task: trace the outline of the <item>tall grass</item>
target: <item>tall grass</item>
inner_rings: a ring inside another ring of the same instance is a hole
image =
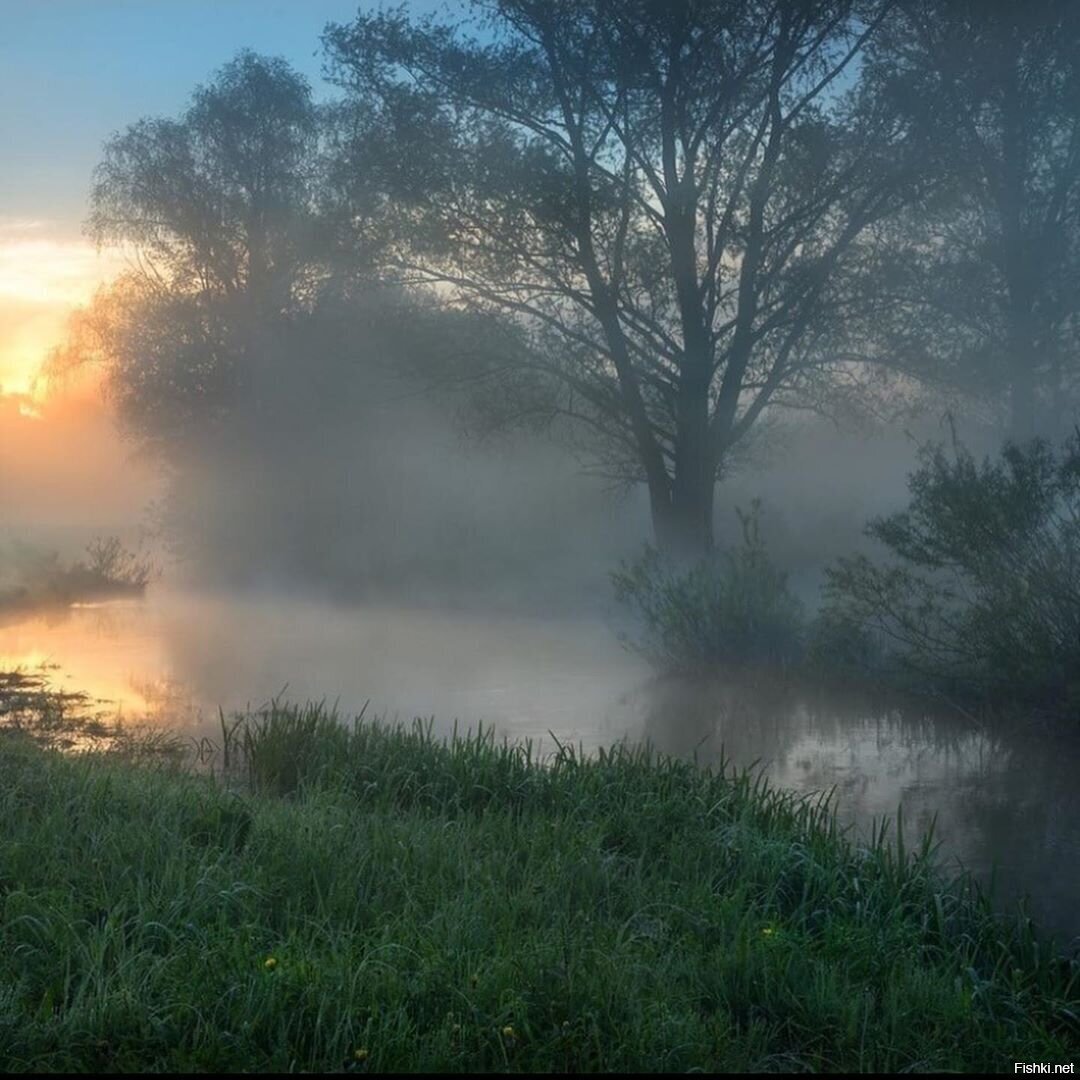
[[[444,744],[429,725],[393,729],[363,719],[345,726],[323,707],[276,706],[223,727],[229,786],[212,778],[120,766],[101,756],[48,755],[18,739],[0,740],[0,1067],[10,1070],[372,1070],[490,1071],[998,1069],[1013,1060],[1068,1061],[1080,1050],[1078,966],[1056,956],[1022,916],[999,918],[969,881],[938,878],[929,839],[910,850],[884,825],[869,846],[855,847],[838,831],[826,799],[804,800],[772,789],[757,773],[710,771],[624,745],[588,758],[566,746],[543,758],[534,745],[501,745],[491,735],[459,734]]]

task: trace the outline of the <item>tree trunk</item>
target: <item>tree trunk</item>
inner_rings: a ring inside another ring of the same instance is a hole
[[[710,472],[707,482],[703,480],[704,471],[698,468],[692,482],[676,477],[669,496],[665,491],[662,498],[655,498],[650,489],[650,502],[655,539],[658,547],[664,555],[678,563],[688,565],[699,562],[712,551],[714,539],[713,531],[714,483]]]
[[[1024,442],[1033,438],[1036,434],[1035,399],[1035,375],[1030,363],[1021,362],[1015,364],[1010,389],[1010,438],[1016,442]]]

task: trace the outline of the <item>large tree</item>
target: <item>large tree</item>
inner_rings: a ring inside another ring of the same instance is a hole
[[[196,446],[216,429],[231,428],[235,443],[252,437],[238,428],[241,420],[287,426],[290,409],[310,420],[320,411],[355,407],[357,386],[377,376],[429,377],[438,366],[440,392],[517,348],[514,327],[441,311],[426,297],[378,280],[377,261],[382,237],[378,185],[357,182],[354,159],[341,149],[355,144],[355,129],[370,130],[370,120],[352,108],[314,104],[309,85],[285,61],[243,51],[194,92],[190,106],[176,119],[143,118],[109,140],[94,177],[89,230],[99,244],[120,246],[131,254],[129,269],[72,318],[67,342],[50,357],[49,374],[56,376],[88,363],[103,369],[125,427],[168,457],[185,445]]]
[[[869,281],[882,348],[921,376],[951,381],[1008,402],[1006,428],[1015,440],[1068,427],[1067,409],[1076,406],[1080,372],[1080,6],[1072,0],[901,0],[869,51],[865,75],[919,134],[928,150],[925,171],[937,177],[933,196],[900,217]]]
[[[356,172],[369,184],[375,170],[390,196],[384,209],[398,225],[397,260],[411,279],[437,284],[449,300],[513,312],[530,331],[533,349],[507,367],[520,388],[524,375],[549,391],[529,399],[592,428],[611,468],[647,484],[657,541],[670,551],[694,555],[711,545],[715,484],[736,447],[770,404],[809,405],[844,360],[850,278],[843,272],[867,231],[900,203],[904,172],[896,166],[906,133],[856,90],[859,56],[887,13],[887,5],[849,0],[631,0],[494,0],[476,4],[477,30],[383,12],[328,28],[325,38],[332,73],[365,117]]]
[[[324,187],[323,122],[306,81],[283,61],[243,51],[194,93],[190,107],[177,119],[142,119],[108,141],[94,177],[89,231],[99,244],[119,245],[131,253],[131,270],[83,320],[74,347],[96,344],[108,360],[128,419],[149,433],[165,437],[172,423],[213,415],[241,393],[258,397],[258,384],[281,348],[284,321],[310,305],[334,254],[327,217],[320,204]]]
[[[317,114],[307,82],[280,59],[242,52],[195,92],[190,107],[177,119],[147,118],[133,124],[106,143],[103,159],[94,173],[89,230],[98,243],[118,243],[133,246],[147,271],[177,288],[248,295],[256,306],[279,310],[288,305],[298,266],[310,253],[313,229],[318,131]]]

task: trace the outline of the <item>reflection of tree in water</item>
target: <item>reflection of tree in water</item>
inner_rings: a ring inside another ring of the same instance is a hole
[[[653,679],[644,689],[645,736],[661,751],[682,756],[697,752],[700,760],[716,759],[722,748],[727,759],[743,765],[755,760],[783,763],[800,743],[812,742],[828,749],[832,756],[871,735],[880,751],[890,746],[910,751],[911,759],[930,750],[938,754],[967,752],[973,733],[971,721],[955,712],[928,709],[926,703],[855,689],[837,689],[764,675],[747,675],[692,679],[670,677]]]
[[[645,738],[661,753],[687,757],[695,755],[704,763],[715,763],[722,755],[730,762],[739,765],[776,760],[788,751],[800,735],[795,695],[791,686],[778,681],[731,678],[693,679],[666,677],[653,680],[642,688]]]
[[[801,792],[835,790],[834,803],[841,821],[865,830],[873,820],[903,808],[906,835],[910,839],[934,825],[942,866],[955,869],[958,862],[985,880],[996,863],[1002,901],[1031,891],[1033,913],[1051,929],[1070,934],[1080,932],[1080,792],[1074,780],[1080,756],[1080,739],[1057,737],[1032,727],[975,717],[925,701],[852,690],[839,691],[777,680],[728,678],[707,680],[657,679],[643,688],[645,737],[663,752],[715,763],[722,752],[730,764],[741,767],[760,762],[777,785]]]
[[[784,783],[801,789],[837,787],[837,809],[846,820],[859,823],[895,814],[902,806],[908,826],[916,835],[952,819],[951,803],[962,798],[965,790],[1003,767],[1006,750],[969,716],[926,700],[855,689],[841,691],[818,687],[804,691],[806,721],[803,736],[780,778]]]
[[[987,771],[978,783],[965,784],[963,797],[956,800],[956,831],[963,833],[967,841],[961,859],[984,880],[994,871],[997,894],[1004,903],[1027,894],[1033,916],[1049,930],[1068,937],[1080,934],[1080,789],[1075,781],[1080,760],[1080,738],[1053,734],[1024,724],[997,722],[992,736],[998,748],[997,768]]]

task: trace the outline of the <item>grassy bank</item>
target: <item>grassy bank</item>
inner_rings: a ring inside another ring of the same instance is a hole
[[[826,809],[778,794],[747,776],[724,777],[626,749],[585,761],[566,751],[540,769],[529,752],[471,738],[444,747],[424,731],[337,726],[321,711],[279,709],[228,733],[228,784],[168,766],[133,765],[101,755],[66,756],[45,752],[21,735],[0,738],[0,1065],[11,1070],[787,1070],[1010,1069],[1014,1060],[1068,1062],[1080,1049],[1078,969],[1039,945],[1022,919],[998,919],[969,887],[938,881],[923,850],[911,855],[887,835],[869,850],[856,850],[835,833]]]

